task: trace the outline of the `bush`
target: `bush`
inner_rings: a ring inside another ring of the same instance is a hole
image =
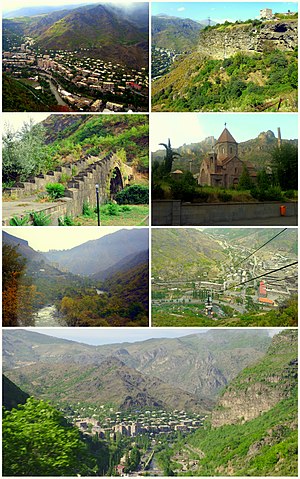
[[[10,219],[9,225],[12,226],[27,226],[29,222],[29,216],[25,215],[27,216],[21,217],[19,217],[15,216]]]
[[[121,191],[116,194],[115,199],[116,200],[118,204],[147,204],[149,201],[149,188],[145,186],[141,185],[133,185],[125,188]]]
[[[106,207],[106,212],[111,216],[118,216],[119,214],[119,206],[116,204],[107,204]]]
[[[64,196],[65,188],[62,184],[58,183],[48,183],[46,186],[46,190],[48,194],[51,199],[56,199],[60,198]]]
[[[33,212],[31,213],[32,219],[32,225],[35,226],[46,226],[50,225],[51,221],[51,214],[47,215],[42,211],[38,212]]]
[[[278,186],[271,186],[270,188],[264,189],[257,187],[256,187],[251,190],[251,194],[253,198],[257,199],[260,201],[281,201],[284,199],[282,191],[280,187]]]
[[[75,223],[73,217],[71,216],[65,215],[67,216],[62,216],[58,218],[58,225],[61,226],[75,226]]]
[[[94,207],[91,207],[90,203],[88,201],[84,201],[83,204],[82,210],[83,216],[88,217],[93,217],[95,213],[95,211]]]
[[[288,190],[284,192],[284,196],[287,198],[292,199],[296,197],[296,194],[294,190]]]
[[[232,195],[224,191],[225,192],[222,192],[218,193],[218,199],[223,202],[228,202],[232,200]]]

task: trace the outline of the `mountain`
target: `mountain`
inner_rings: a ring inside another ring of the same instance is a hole
[[[125,258],[130,255],[137,254],[148,248],[148,230],[142,227],[141,229],[121,230],[103,237],[99,239],[87,242],[69,250],[59,251],[50,251],[44,254],[46,261],[57,263],[59,267],[67,270],[75,274],[88,275],[97,274],[98,276],[103,272],[109,268],[116,265]]]
[[[256,363],[244,369],[230,384],[221,396],[215,409],[212,416],[212,427],[218,427],[228,424],[234,424],[243,423],[253,419],[273,408],[277,403],[290,397],[292,393],[297,387],[297,370],[298,362],[297,351],[298,345],[297,340],[298,338],[296,330],[286,330],[274,337],[266,355]]]
[[[276,147],[278,143],[278,139],[271,130],[266,130],[268,131],[259,133],[257,137],[238,143],[238,150],[239,158],[245,162],[249,162],[259,169],[269,166],[272,160],[272,152]],[[217,140],[213,135],[195,143],[185,144],[173,150],[180,153],[181,157],[175,157],[173,165],[173,169],[189,170],[191,168],[192,174],[199,174],[200,166],[203,159],[211,151]],[[160,162],[165,158],[165,150],[160,149],[152,153],[152,162],[156,160]],[[298,140],[285,138],[281,140],[283,144],[288,143],[297,146],[298,144]]]
[[[212,414],[212,425],[207,424],[204,429],[200,429],[193,435],[188,438],[186,451],[198,452],[198,458],[193,454],[193,459],[198,459],[194,473],[200,476],[277,476],[297,476],[297,419],[298,415],[297,400],[297,331],[289,329],[275,335],[266,355],[249,367],[245,368],[227,387],[221,396]],[[177,455],[175,462],[179,459]]]
[[[96,280],[103,281],[113,277],[117,274],[121,274],[141,264],[147,265],[149,261],[149,251],[147,250],[136,254],[135,253],[127,256],[116,264],[108,268],[103,271],[102,270],[97,272],[92,275],[92,278]]]
[[[29,397],[29,395],[23,391],[11,381],[4,375],[2,375],[2,404],[6,409],[10,409],[15,408],[20,404],[24,404]]]
[[[152,17],[151,29],[152,39],[152,46],[158,47],[170,50],[174,50],[177,52],[181,52],[194,49],[197,42],[199,31],[205,26],[200,23],[187,18],[183,19],[177,17],[165,15],[156,15]]]
[[[70,10],[74,8],[78,8],[80,5],[76,4],[74,5],[64,5],[58,6],[60,5],[52,6],[49,5],[45,6],[41,6],[23,7],[16,10],[11,11],[7,11],[3,13],[3,18],[11,18],[33,16],[48,14],[55,11],[66,10]],[[85,5],[83,1],[82,5]]]
[[[173,387],[177,387],[194,395],[199,399],[215,398],[219,390],[227,384],[245,367],[264,355],[271,340],[267,331],[251,329],[246,331],[232,330],[213,331],[170,339],[151,339],[139,342],[110,344],[101,346],[93,346],[55,338],[23,330],[13,331],[5,330],[3,336],[3,368],[6,374],[22,387],[26,372],[26,390],[30,391],[29,387],[31,383],[30,370],[34,369],[35,373],[41,377],[45,368],[49,369],[43,387],[52,384],[52,377],[57,369],[81,366],[85,370],[98,370],[107,357],[114,357],[130,368],[145,376],[158,378]],[[73,375],[75,385],[80,379],[75,379],[77,372]],[[15,380],[17,376],[21,383]],[[65,373],[64,380],[68,377]]]
[[[268,22],[257,20],[216,25],[207,27],[200,31],[196,47],[188,54],[182,55],[173,62],[170,70],[152,82],[152,111],[276,111],[297,111],[297,49],[298,35],[297,18],[287,18]],[[289,76],[285,76],[286,70],[290,71]],[[276,58],[274,63],[274,54]]]
[[[226,256],[221,246],[214,240],[199,230],[182,228],[178,229],[172,229],[160,228],[152,232],[152,276],[156,278],[178,280],[183,280],[188,277],[192,280],[205,273],[209,277],[215,277],[220,269],[219,263],[226,261]]]
[[[9,234],[4,231],[2,233],[2,243],[12,246],[17,248],[17,252],[25,258],[26,258],[26,270],[28,274],[36,274],[41,268],[45,275],[52,276],[52,275],[57,276],[63,275],[63,273],[58,269],[50,264],[45,258],[43,254],[36,251],[30,247],[27,241]]]
[[[148,3],[134,3],[129,6],[120,4],[99,3],[80,6],[63,10],[58,9],[49,13],[4,20],[3,29],[4,34],[8,35],[17,28],[20,35],[33,37],[36,45],[43,49],[58,49],[76,51],[80,57],[80,49],[90,49],[88,57],[99,58],[105,61],[115,61],[136,68],[148,65]],[[81,52],[83,57],[85,52]]]

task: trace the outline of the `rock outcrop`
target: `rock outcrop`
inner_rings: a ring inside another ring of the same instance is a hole
[[[251,367],[246,368],[225,390],[212,414],[212,423],[213,427],[219,427],[228,424],[234,424],[243,423],[259,416],[264,412],[268,411],[283,399],[289,398],[292,392],[297,386],[297,368],[298,364],[297,353],[297,331],[291,330],[287,330],[274,337],[265,357]]]
[[[238,52],[252,53],[268,51],[278,49],[284,51],[293,51],[298,43],[298,27],[296,19],[287,21],[277,21],[267,22],[254,26],[251,24],[231,25],[201,32],[197,49],[199,53],[218,59],[228,58]]]

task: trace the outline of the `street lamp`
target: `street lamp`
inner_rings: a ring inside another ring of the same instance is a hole
[[[101,224],[100,219],[100,214],[99,197],[99,184],[97,184],[95,185],[96,189],[96,196],[97,206],[97,210],[98,226],[102,225]]]

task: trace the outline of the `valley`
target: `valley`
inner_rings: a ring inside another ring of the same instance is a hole
[[[35,16],[28,16],[3,19],[3,85],[4,111],[108,111],[148,111],[148,6],[143,3],[137,3],[127,7],[103,4],[88,5]]]
[[[267,230],[253,229],[217,229],[203,228],[192,230],[184,229],[176,230],[158,229],[153,231],[152,238],[152,325],[157,326],[297,326],[297,244],[296,231],[291,229],[271,229]]]
[[[45,335],[27,330],[4,330],[3,337],[3,370],[6,377],[4,381],[4,448],[14,433],[25,440],[27,420],[37,421],[32,438],[43,459],[45,446],[51,447],[51,432],[56,420],[60,421],[59,434],[63,437],[67,428],[81,451],[81,465],[75,460],[63,462],[59,451],[55,450],[56,465],[66,476],[70,471],[92,475],[91,464],[99,475],[179,475],[211,476],[227,470],[227,475],[237,475],[242,472],[268,475],[277,471],[287,476],[293,475],[297,462],[294,447],[297,415],[295,398],[297,389],[297,335],[295,330],[258,330],[204,331],[183,336],[180,330],[176,338],[168,337],[167,329],[157,338],[151,338],[151,330],[146,333],[143,341],[136,342],[130,333],[126,343],[119,340],[121,334],[116,330],[111,332],[110,342],[93,340],[95,345],[87,344],[79,333],[71,340],[55,338],[55,329]],[[51,459],[31,461],[31,448],[29,444],[23,459],[15,466],[11,454],[5,455],[5,471],[18,475],[23,469],[29,475],[44,475],[53,467]],[[15,397],[22,404],[15,413],[11,413],[10,391],[14,391]],[[38,445],[39,434],[44,430],[44,424],[48,424],[49,435],[45,433],[43,443]],[[63,445],[62,450],[69,459],[76,451],[68,452]],[[17,454],[18,444],[15,440],[10,445]],[[243,397],[248,397],[252,407],[244,405]],[[274,460],[268,461],[269,453]]]
[[[4,279],[3,302],[3,326],[118,326],[133,325],[148,326],[148,231],[144,229],[139,230],[118,230],[97,240],[87,242],[72,249],[45,253],[37,251],[30,247],[27,241],[3,231],[3,275]],[[121,251],[117,248],[120,237],[130,244]],[[71,254],[71,262],[75,267],[68,266],[61,258]],[[41,241],[47,241],[48,234]],[[56,236],[62,234],[57,231]]]

